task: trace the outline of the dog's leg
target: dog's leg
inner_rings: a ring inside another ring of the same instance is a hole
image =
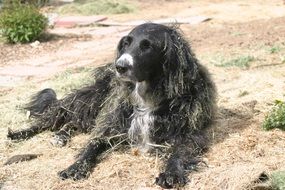
[[[23,140],[28,139],[43,131],[48,129],[49,128],[44,128],[38,126],[38,125],[34,125],[29,128],[21,130],[16,131],[12,131],[9,127],[8,130],[8,132],[7,137],[11,139],[12,140]]]
[[[80,154],[79,157],[75,163],[74,163],[66,169],[58,173],[59,177],[64,180],[70,178],[74,180],[79,180],[88,177],[91,171],[95,166],[98,160],[97,158],[100,156],[109,149],[112,148],[116,149],[115,148],[120,146],[120,144],[124,144],[128,142],[126,141],[127,137],[127,134],[125,133],[121,133],[114,136],[106,138],[96,138],[91,140]]]
[[[196,165],[202,161],[197,158],[197,157],[202,151],[205,147],[206,138],[204,136],[200,135],[193,135],[190,139],[190,141],[188,138],[187,142],[177,142],[173,147],[173,151],[171,155],[168,159],[166,163],[164,172],[160,173],[158,177],[156,179],[156,184],[162,187],[167,189],[172,188],[178,188],[184,186],[187,182],[188,181],[187,174],[192,171],[191,170],[195,169]]]
[[[84,149],[80,156],[75,163],[74,163],[66,169],[58,173],[59,177],[64,180],[70,178],[74,180],[79,180],[88,177],[91,171],[94,167],[96,165],[97,159],[104,152],[112,147],[112,142],[110,142],[116,139],[109,140],[103,139],[101,139],[97,138],[99,139],[94,139],[90,141],[86,147]]]
[[[79,180],[87,177],[91,171],[95,166],[99,156],[106,151],[111,148],[115,148],[119,147],[123,144],[127,143],[127,137],[128,137],[127,133],[128,127],[126,122],[124,118],[129,118],[132,111],[129,107],[122,104],[114,110],[108,114],[101,120],[97,124],[97,126],[92,133],[93,137],[94,137],[80,153],[77,161],[70,166],[66,169],[58,173],[58,174],[61,179],[65,179],[70,178],[74,180]]]

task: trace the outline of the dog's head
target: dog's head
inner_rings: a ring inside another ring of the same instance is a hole
[[[115,64],[117,75],[120,79],[127,81],[136,82],[140,82],[150,80],[155,77],[156,77],[162,73],[162,65],[164,61],[164,51],[166,50],[165,37],[168,32],[168,27],[162,25],[150,23],[146,23],[138,26],[133,29],[129,34],[121,39],[118,45],[118,50],[117,58]]]
[[[146,23],[136,27],[126,36],[121,39],[118,46],[117,57],[115,64],[117,76],[124,81],[128,81],[133,83],[145,81],[156,81],[154,82],[163,81],[159,84],[163,84],[168,97],[172,97],[183,94],[191,88],[190,84],[195,82],[198,71],[198,62],[190,48],[187,42],[175,27],[170,27],[158,24],[150,23]]]

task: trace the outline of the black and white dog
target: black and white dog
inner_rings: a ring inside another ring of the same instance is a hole
[[[63,99],[57,100],[56,95],[52,89],[46,89],[40,92],[33,97],[27,108],[35,118],[34,123],[30,128],[18,131],[8,130],[8,137],[16,140],[29,138],[45,130],[56,131],[53,143],[62,146],[66,144],[74,132],[90,132],[92,137],[75,162],[65,170],[59,172],[60,178],[65,179],[70,178],[76,180],[86,178],[102,154],[113,147],[137,146],[144,151],[150,151],[154,149],[161,149],[166,156],[165,167],[156,179],[156,183],[164,188],[170,188],[182,186],[186,183],[187,173],[198,163],[197,158],[206,147],[207,141],[203,131],[212,121],[215,109],[215,87],[206,69],[201,66],[182,35],[173,27],[150,23],[146,23],[136,27],[126,36],[121,39],[117,48],[117,57],[114,64],[110,64],[96,69],[94,76],[95,80],[94,84],[72,92]]]

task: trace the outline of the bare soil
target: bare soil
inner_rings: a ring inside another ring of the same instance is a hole
[[[108,16],[112,20],[122,22],[142,19],[147,21],[155,19],[170,17],[185,17],[201,15],[209,17],[213,20],[195,25],[181,25],[181,29],[190,42],[200,61],[207,66],[215,81],[218,91],[218,107],[217,116],[214,126],[207,131],[212,142],[209,149],[202,157],[207,166],[201,165],[198,170],[189,175],[190,182],[184,189],[229,189],[233,190],[250,189],[256,185],[259,176],[263,173],[269,174],[276,170],[285,170],[285,132],[280,130],[264,131],[261,126],[265,116],[270,109],[275,99],[284,99],[285,89],[285,6],[281,0],[251,0],[247,1],[237,0],[194,1],[190,0],[168,1],[159,0],[155,1],[135,1],[140,8],[138,12],[129,14]],[[38,135],[30,140],[17,144],[6,140],[7,127],[22,128],[22,125],[16,125],[2,118],[0,130],[0,189],[47,189],[161,189],[154,185],[154,179],[158,175],[161,163],[158,158],[146,155],[137,155],[129,151],[118,153],[112,153],[95,168],[91,175],[87,180],[75,182],[70,180],[62,181],[57,178],[57,172],[65,168],[74,161],[74,156],[88,139],[89,135],[79,135],[73,138],[69,146],[62,148],[53,147],[49,142],[52,134],[48,133]],[[8,102],[14,99],[24,99],[17,89],[22,88],[31,82],[36,84],[33,90],[41,85],[42,81],[47,81],[57,73],[70,68],[97,66],[113,60],[116,46],[119,39],[129,31],[132,27],[104,27],[89,27],[66,29],[53,29],[49,31],[57,35],[51,41],[43,42],[33,48],[31,44],[21,45],[14,45],[0,44],[0,94],[0,102]],[[243,55],[252,55],[254,59],[249,68],[229,67],[219,67],[215,65],[221,58],[231,59]],[[27,153],[44,154],[35,160],[6,166],[1,166],[10,156]],[[275,47],[276,51],[270,51]]]

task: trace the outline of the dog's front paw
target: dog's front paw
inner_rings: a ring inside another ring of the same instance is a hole
[[[70,178],[71,179],[76,180],[80,180],[85,178],[88,177],[89,173],[89,168],[88,164],[77,161],[79,162],[77,162],[70,166],[66,169],[58,173],[59,177],[63,180]]]
[[[187,179],[182,173],[172,172],[167,172],[163,173],[160,173],[158,177],[157,176],[156,181],[155,183],[163,188],[168,189],[172,188],[176,188],[181,187],[185,185],[187,181]]]
[[[22,139],[20,138],[21,134],[13,131],[12,129],[8,128],[8,131],[7,138],[13,140],[17,140]]]

